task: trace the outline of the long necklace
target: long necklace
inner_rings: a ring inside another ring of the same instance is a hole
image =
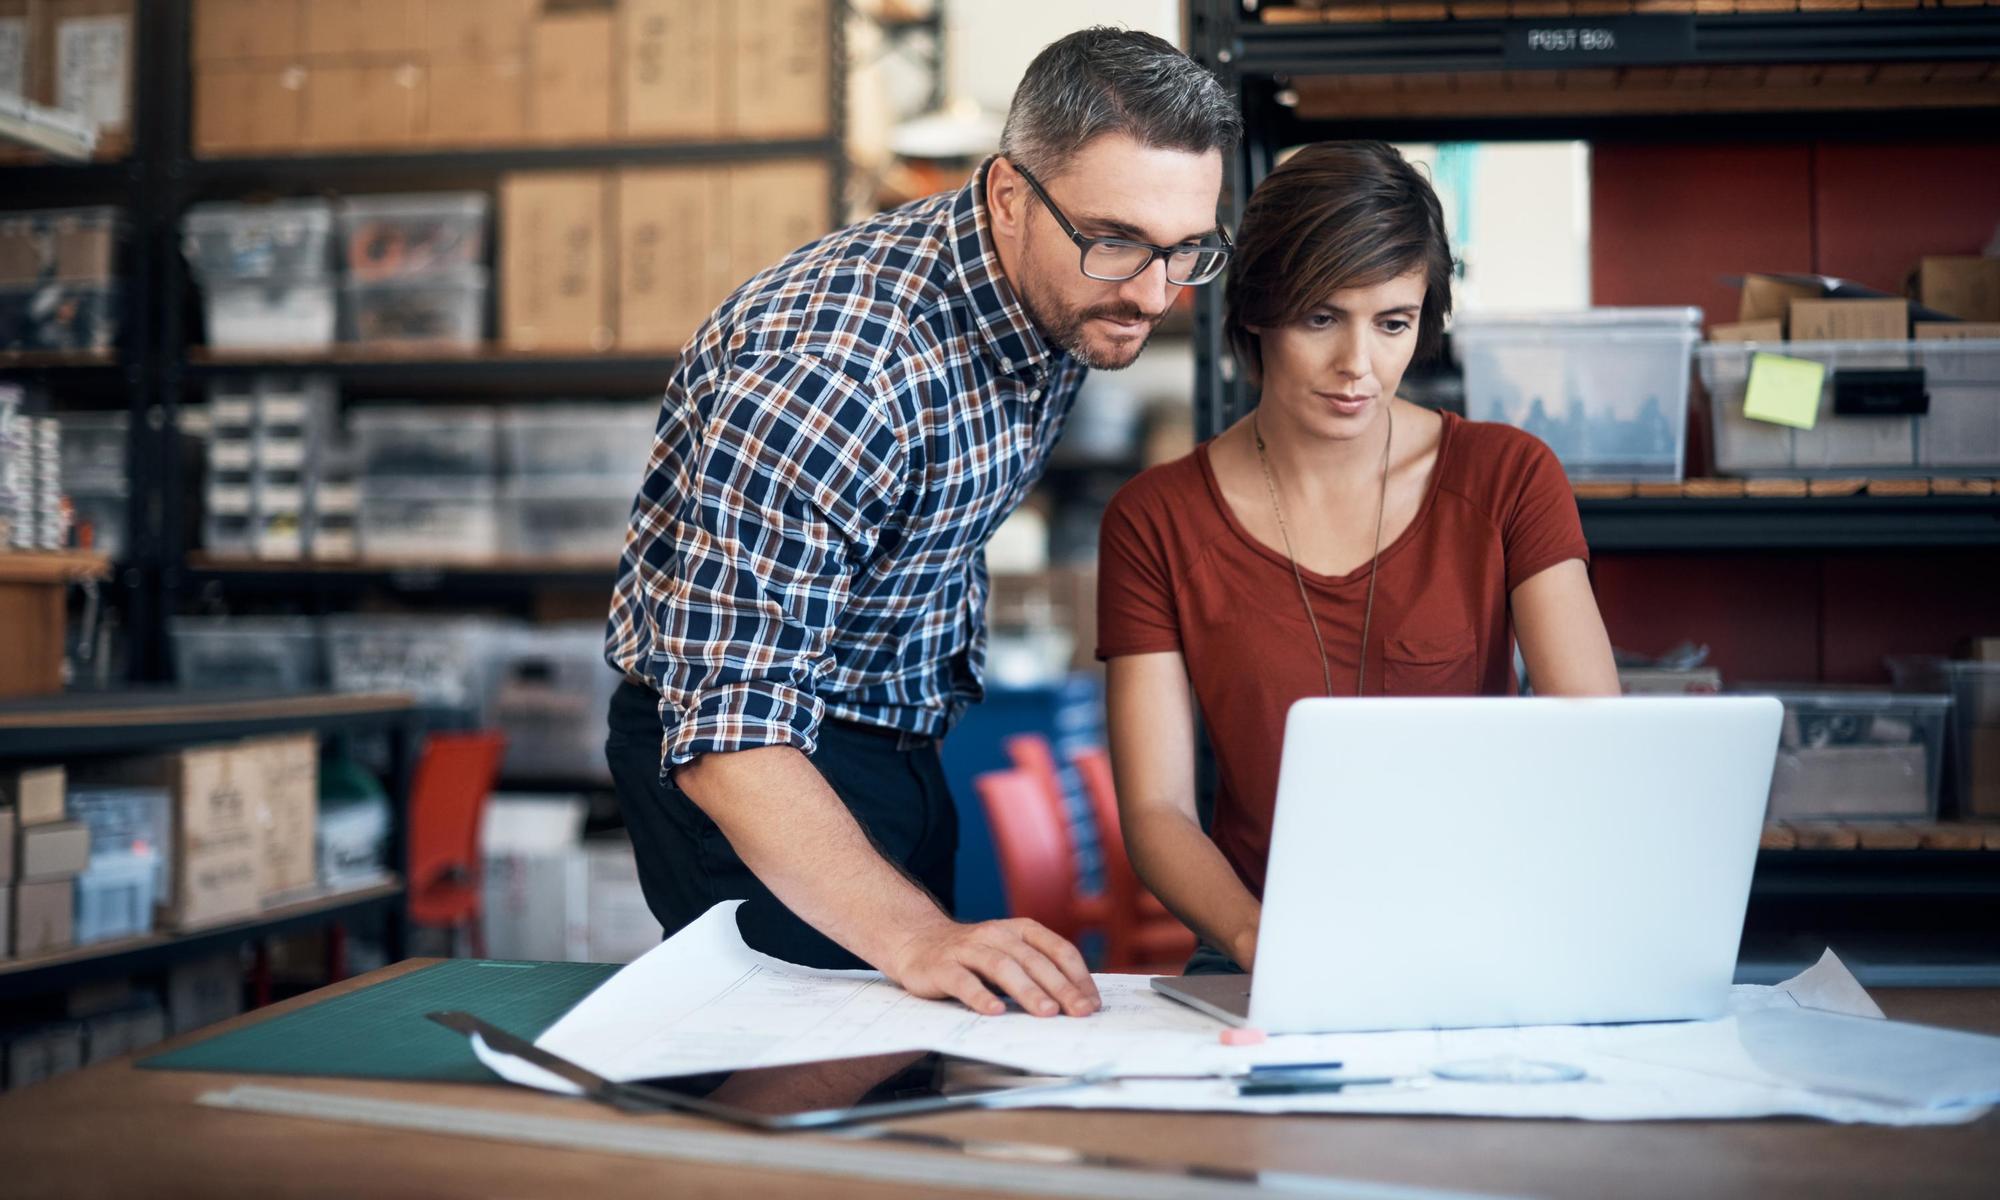
[[[1251,414],[1253,434],[1261,468],[1286,552],[1318,651],[1322,668],[1325,694],[1334,696],[1329,660],[1315,611],[1312,606],[1290,538],[1255,410]],[[1393,434],[1393,399],[1384,412],[1387,423],[1374,545],[1371,556],[1355,694],[1364,695],[1367,654],[1381,547]]]

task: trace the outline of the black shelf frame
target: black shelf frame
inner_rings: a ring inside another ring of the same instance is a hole
[[[1668,498],[1580,499],[1578,503],[1586,538],[1594,551],[1620,553],[1741,551],[1812,551],[1890,549],[2000,549],[2000,498],[1964,496],[1894,497],[1859,496],[1831,498]]]
[[[304,732],[330,735],[379,733],[386,736],[388,790],[391,815],[388,860],[400,883],[386,892],[357,888],[357,896],[290,913],[280,904],[271,916],[250,916],[218,926],[91,954],[88,947],[49,963],[0,972],[0,998],[56,992],[88,979],[148,969],[229,945],[379,912],[386,917],[387,951],[394,962],[409,943],[405,882],[409,877],[409,830],[414,766],[425,724],[424,712],[402,696],[313,698],[295,694],[190,692],[166,688],[139,688],[107,693],[78,692],[0,704],[0,764],[32,765],[78,758],[144,754],[255,737]]]
[[[88,203],[119,205],[129,226],[120,249],[122,304],[116,361],[106,364],[0,364],[0,381],[27,381],[72,395],[117,396],[128,416],[128,544],[116,582],[124,602],[133,683],[170,679],[165,619],[187,603],[186,587],[207,578],[186,565],[193,538],[180,436],[183,403],[210,380],[263,372],[329,374],[352,396],[536,396],[648,394],[663,390],[676,362],[672,354],[525,356],[505,353],[424,357],[190,357],[190,273],[180,251],[180,220],[191,203],[249,195],[488,187],[504,172],[815,159],[831,166],[827,202],[831,225],[845,214],[846,0],[828,4],[829,85],[827,130],[823,136],[755,140],[658,143],[630,141],[482,149],[196,158],[191,150],[193,0],[152,0],[135,6],[132,152],[120,161],[0,167],[0,204],[23,208]],[[451,584],[477,600],[480,577],[469,574]],[[520,591],[502,572],[489,580],[502,594]],[[313,585],[315,576],[301,572],[292,590]]]

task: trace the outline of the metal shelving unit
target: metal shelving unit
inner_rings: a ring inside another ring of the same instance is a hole
[[[0,360],[0,380],[26,380],[74,395],[117,398],[129,415],[129,546],[118,573],[132,639],[131,677],[139,682],[169,679],[165,617],[185,605],[188,587],[208,587],[223,578],[233,591],[297,592],[325,585],[328,575],[259,563],[240,573],[189,565],[193,530],[179,441],[183,403],[210,379],[265,371],[334,375],[345,394],[358,397],[640,395],[663,390],[676,358],[663,352],[531,356],[492,348],[465,354],[393,355],[341,347],[321,356],[214,354],[190,345],[187,320],[194,291],[180,249],[180,219],[191,203],[254,194],[316,194],[345,191],[486,188],[507,172],[816,158],[832,165],[827,204],[832,225],[844,215],[845,3],[829,4],[829,124],[824,136],[797,139],[660,143],[621,141],[583,145],[196,159],[190,149],[192,0],[160,0],[135,6],[134,151],[126,161],[0,167],[0,191],[8,208],[92,203],[120,205],[129,222],[119,270],[123,294],[119,348],[111,358]],[[571,589],[612,579],[609,567],[553,572],[445,570],[439,594],[470,601],[516,599],[544,584]],[[419,575],[398,569],[373,576],[405,591]],[[355,583],[371,577],[364,571],[334,576]]]
[[[1187,10],[1189,48],[1237,97],[1246,121],[1246,139],[1225,167],[1225,220],[1236,221],[1244,199],[1285,148],[1313,140],[1364,137],[1416,141],[1572,138],[1670,139],[1989,137],[2000,120],[2000,83],[1970,93],[1970,102],[1900,110],[1863,87],[1839,106],[1753,106],[1751,111],[1592,111],[1589,88],[1533,111],[1439,101],[1420,116],[1387,103],[1342,110],[1328,101],[1364,77],[1399,77],[1389,89],[1363,79],[1363,96],[1420,81],[1482,85],[1491,78],[1552,89],[1562,75],[1600,86],[1623,71],[1683,71],[1693,79],[1728,78],[1741,88],[1757,67],[1799,64],[1944,64],[2000,61],[2000,9],[1937,8],[1769,14],[1655,14],[1369,23],[1263,23],[1244,0],[1191,0]],[[2000,973],[1990,929],[2000,910],[2000,854],[1949,851],[1825,853],[1790,851],[1760,855],[1742,977],[1770,982],[1796,971],[1794,944],[1773,955],[1766,936],[1774,928],[1869,940],[1902,954],[1861,970],[1871,982],[1990,984]],[[1587,540],[1601,554],[1832,553],[1871,550],[2000,550],[2000,497],[1935,496],[1854,498],[1641,498],[1580,500]],[[1210,437],[1247,412],[1254,400],[1223,342],[1219,290],[1198,289],[1195,318],[1197,435]],[[1586,28],[1611,30],[1614,49],[1594,54],[1536,52],[1529,32]],[[1830,904],[1845,924],[1818,919]],[[1867,915],[1872,904],[1884,914],[1880,925]]]
[[[136,689],[109,694],[75,693],[0,703],[0,763],[40,763],[73,758],[154,752],[250,737],[308,731],[326,734],[382,732],[388,735],[389,766],[386,781],[392,812],[389,857],[395,876],[382,882],[296,898],[242,919],[188,932],[169,931],[21,960],[0,960],[0,997],[57,992],[91,978],[130,973],[258,938],[374,914],[386,916],[390,958],[400,958],[407,937],[403,880],[408,874],[409,789],[422,718],[407,695],[275,695],[252,693],[186,693],[165,689]]]

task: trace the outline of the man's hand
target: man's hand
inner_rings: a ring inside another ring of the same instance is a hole
[[[1081,954],[1068,941],[1032,919],[1019,918],[968,924],[943,919],[904,942],[885,966],[885,973],[912,994],[926,998],[955,998],[983,1015],[1001,1015],[1006,1007],[995,991],[1004,992],[1034,1016],[1086,1016],[1100,1008],[1100,997]]]

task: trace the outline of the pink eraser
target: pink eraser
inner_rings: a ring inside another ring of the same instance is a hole
[[[1247,1046],[1260,1044],[1266,1041],[1266,1035],[1260,1030],[1249,1028],[1240,1028],[1232,1027],[1221,1030],[1220,1043],[1227,1046]]]

